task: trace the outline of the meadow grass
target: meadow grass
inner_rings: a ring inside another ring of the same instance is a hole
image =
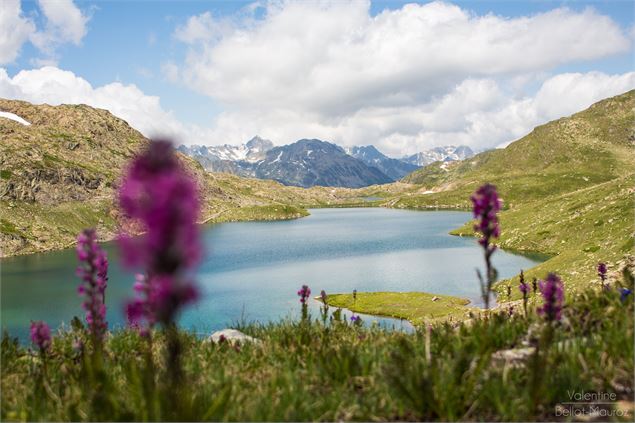
[[[571,401],[572,391],[615,394],[615,404],[599,405],[609,420],[632,421],[632,414],[625,414],[633,401],[634,308],[632,294],[623,302],[617,290],[605,291],[589,290],[567,299],[561,322],[552,327],[554,340],[542,350],[537,362],[532,354],[520,362],[498,357],[501,350],[535,346],[548,324],[533,312],[526,319],[519,311],[510,316],[507,312],[493,313],[486,319],[473,319],[470,324],[442,322],[410,334],[336,321],[322,323],[319,318],[264,324],[240,324],[237,328],[261,341],[251,344],[213,343],[185,331],[179,332],[182,347],[183,379],[178,385],[169,381],[165,360],[165,334],[158,330],[152,334],[152,344],[130,329],[109,333],[104,344],[101,379],[97,380],[89,359],[91,348],[88,332],[77,319],[70,330],[56,334],[49,352],[44,357],[5,334],[2,341],[2,383],[1,416],[3,421],[94,421],[98,420],[129,421],[168,420],[191,421],[308,421],[457,420],[519,421],[556,419],[558,404]]]

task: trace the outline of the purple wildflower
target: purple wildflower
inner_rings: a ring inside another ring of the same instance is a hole
[[[350,319],[352,321],[350,322],[357,323],[355,322],[359,321],[360,317],[358,316],[352,315]]]
[[[492,284],[496,281],[497,276],[497,272],[491,263],[491,256],[497,247],[492,243],[493,239],[500,237],[500,228],[497,215],[501,208],[501,202],[498,196],[495,185],[485,184],[478,189],[471,197],[473,205],[473,214],[477,221],[474,227],[475,231],[481,233],[482,237],[478,241],[484,250],[487,274],[485,278],[477,271],[481,285],[481,290],[486,309],[488,310]],[[508,294],[512,293],[508,290]]]
[[[606,289],[607,287],[605,283],[607,276],[607,267],[605,263],[603,262],[599,262],[597,268],[597,273],[601,280],[602,288]]]
[[[31,340],[40,350],[43,353],[47,351],[51,344],[51,339],[50,328],[45,322],[41,321],[37,321],[35,322],[31,322],[30,330],[30,334]]]
[[[105,298],[105,292],[107,285],[108,278],[107,274],[108,270],[108,262],[106,253],[98,246],[96,232],[94,229],[87,229],[78,234],[76,252],[80,264],[77,269],[77,275],[83,280],[78,287],[78,293],[84,297],[83,307],[86,312],[85,317],[95,341],[102,340],[107,328]]]
[[[538,313],[545,316],[548,321],[559,321],[561,318],[562,307],[564,298],[563,284],[559,276],[554,273],[549,273],[545,281],[540,281],[539,285],[544,301],[543,306],[538,309]]]
[[[320,296],[323,303],[326,304],[327,299],[327,295],[325,291],[323,290],[321,290]]]
[[[627,288],[621,288],[620,291],[620,299],[622,302],[626,301],[627,297],[632,293],[632,290]]]
[[[119,200],[123,210],[130,218],[139,220],[145,232],[143,236],[133,238],[123,234],[119,240],[124,263],[130,267],[139,266],[145,268],[147,281],[134,283],[138,298],[128,304],[126,312],[131,323],[144,321],[150,325],[156,322],[167,326],[173,323],[177,314],[183,306],[192,302],[197,298],[197,291],[192,281],[183,274],[200,260],[202,253],[196,224],[199,208],[196,184],[181,165],[170,143],[166,141],[154,141],[144,153],[134,160],[126,175],[119,192]]]
[[[523,307],[525,315],[526,317],[527,315],[527,309],[528,295],[530,290],[530,286],[525,282],[524,274],[523,270],[521,270],[519,278],[519,289],[522,294],[523,298]]]
[[[498,238],[500,235],[500,229],[497,214],[501,209],[501,202],[498,196],[495,185],[485,184],[478,189],[471,197],[473,205],[473,212],[474,216],[477,220],[474,229],[483,235],[479,242],[485,249],[494,249],[495,245],[490,245],[493,238]]]
[[[519,286],[519,289],[521,293],[522,293],[524,298],[526,297],[530,290],[530,288],[528,284],[523,281],[522,281]]]
[[[328,319],[328,313],[329,307],[327,301],[328,297],[325,291],[326,290],[321,290],[320,294],[321,302],[322,300],[322,305],[320,311],[322,318],[323,323],[326,324],[326,320]]]
[[[300,302],[304,305],[307,301],[311,293],[311,292],[310,288],[306,285],[302,285],[301,289],[297,291],[297,295],[300,296]]]

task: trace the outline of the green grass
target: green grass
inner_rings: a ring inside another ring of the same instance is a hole
[[[467,307],[469,300],[457,297],[419,292],[357,292],[355,300],[352,294],[329,294],[327,298],[327,304],[332,307],[343,308],[359,313],[391,317],[408,320],[415,325],[420,325],[425,322],[440,320],[455,319],[460,320],[465,318],[473,308]],[[436,296],[437,300],[433,301]]]
[[[492,358],[497,351],[533,344],[547,325],[533,313],[526,319],[518,313],[510,317],[505,312],[464,324],[436,323],[431,329],[409,334],[355,326],[344,322],[288,321],[263,325],[239,325],[239,329],[261,341],[257,344],[238,346],[211,343],[181,331],[183,378],[181,384],[170,381],[166,368],[164,335],[155,331],[151,357],[145,354],[149,345],[133,331],[118,331],[108,335],[100,374],[88,359],[91,349],[88,333],[80,327],[56,335],[44,367],[40,356],[5,336],[2,342],[1,416],[2,421],[163,421],[349,421],[436,420],[519,421],[554,420],[557,404],[570,401],[569,392],[610,393],[632,405],[634,337],[633,326],[633,295],[623,304],[616,292],[585,291],[574,298],[568,297],[563,322],[554,328],[554,340],[542,349],[537,363],[530,357],[519,364]],[[82,351],[73,347],[74,340],[83,340],[85,347]],[[607,406],[623,409],[624,403]],[[621,419],[632,421],[632,414]]]
[[[609,262],[609,270],[614,271],[626,254],[632,253],[633,232],[632,215],[634,204],[632,193],[632,176],[592,186],[586,189],[527,203],[501,213],[501,238],[499,244],[502,248],[523,252],[537,251],[551,255],[553,257],[530,269],[525,269],[525,275],[530,279],[534,277],[541,279],[550,271],[557,271],[561,276],[568,290],[579,290],[591,286],[599,287],[600,283],[596,273],[597,262]],[[501,292],[508,283],[513,286],[513,299],[519,298],[520,294],[516,287],[518,283],[518,276],[498,284]],[[472,224],[469,223],[451,233],[457,235],[474,236]]]

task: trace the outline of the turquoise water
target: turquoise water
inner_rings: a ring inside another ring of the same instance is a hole
[[[316,296],[322,288],[328,293],[359,291],[420,291],[461,296],[480,304],[478,284],[474,269],[483,265],[482,252],[474,239],[450,236],[447,232],[469,220],[471,214],[463,212],[433,211],[420,212],[377,208],[353,208],[349,209],[314,209],[309,217],[291,221],[226,223],[205,226],[203,236],[208,253],[195,273],[203,298],[180,317],[180,325],[204,335],[240,320],[265,322],[287,317],[297,318],[300,308],[296,292],[302,284],[308,284]],[[44,320],[55,327],[82,313],[76,291],[78,280],[74,274],[76,265],[74,249],[5,259],[1,260],[1,308],[2,328],[25,341],[30,320]],[[108,318],[111,327],[124,325],[123,304],[132,294],[133,275],[118,266],[116,245],[109,243],[105,245],[111,263],[109,284],[107,292]],[[499,250],[493,257],[502,279],[534,265],[536,261]],[[313,300],[309,303],[313,314],[317,317],[319,304]],[[380,319],[380,323],[399,326],[399,322],[391,319]]]

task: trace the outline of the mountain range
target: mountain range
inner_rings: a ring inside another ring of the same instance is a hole
[[[438,147],[412,155],[403,157],[401,161],[420,167],[424,167],[435,162],[444,162],[464,160],[471,157],[476,153],[469,147],[464,145],[459,146],[452,146]]]
[[[439,147],[400,159],[390,158],[371,145],[344,149],[332,143],[316,139],[304,139],[288,145],[275,147],[272,142],[256,136],[246,143],[238,146],[225,144],[221,146],[182,145],[178,147],[179,151],[197,160],[207,171],[232,173],[241,176],[275,180],[287,185],[304,187],[319,186],[327,186],[356,188],[398,181],[413,171],[436,161],[447,161],[462,160],[474,154],[468,146],[456,146]]]

